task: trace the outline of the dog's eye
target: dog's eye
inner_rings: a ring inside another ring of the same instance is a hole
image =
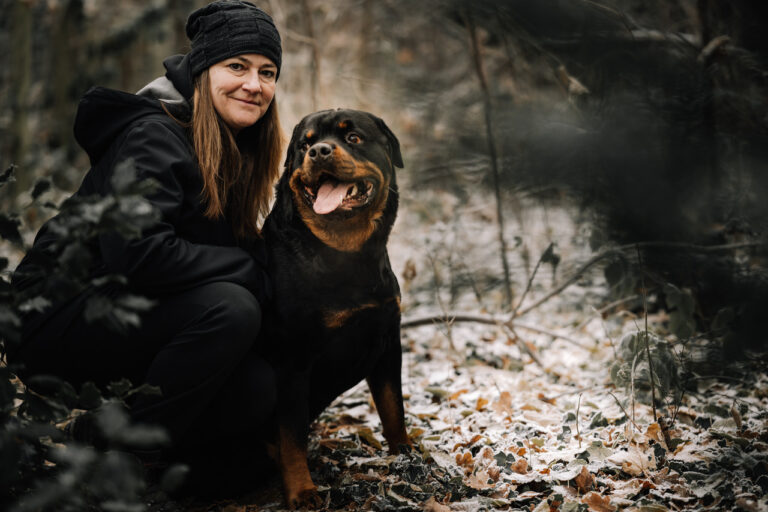
[[[346,140],[348,143],[355,144],[362,142],[362,138],[357,134],[353,132],[352,132],[347,135]]]

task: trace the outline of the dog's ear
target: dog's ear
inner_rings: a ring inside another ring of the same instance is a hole
[[[300,135],[303,130],[304,120],[302,119],[294,128],[287,150],[286,159],[284,163],[284,168],[288,170],[291,165],[295,155],[295,147],[297,139]]]
[[[382,119],[374,115],[370,114],[377,126],[386,137],[387,138],[390,155],[393,165],[399,168],[403,168],[404,166],[398,139]]]

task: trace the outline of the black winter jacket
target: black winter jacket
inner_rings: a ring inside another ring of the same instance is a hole
[[[112,192],[110,181],[116,166],[127,159],[132,159],[138,179],[153,178],[160,186],[146,198],[160,212],[160,220],[136,239],[127,240],[117,234],[101,235],[95,245],[94,260],[88,271],[92,278],[110,274],[125,275],[131,290],[152,297],[159,297],[211,282],[224,281],[239,284],[250,290],[262,304],[270,296],[270,284],[266,275],[266,252],[261,239],[237,240],[226,217],[213,220],[204,216],[205,205],[201,195],[203,183],[187,130],[167,115],[161,107],[160,98],[177,118],[189,118],[191,112],[188,99],[193,94],[187,59],[175,55],[164,62],[168,73],[135,95],[103,88],[93,88],[81,99],[74,127],[76,139],[89,155],[92,165],[75,196],[106,195]],[[40,286],[49,276],[41,275],[36,264],[37,257],[54,245],[58,237],[49,220],[40,230],[32,248],[16,270],[13,281],[20,292],[47,289],[51,286]],[[34,315],[33,323],[40,323],[62,305],[54,303],[50,310],[41,315]],[[95,291],[88,290],[66,300],[83,300]]]

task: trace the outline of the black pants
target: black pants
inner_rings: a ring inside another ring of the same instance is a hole
[[[146,382],[161,388],[162,396],[141,396],[131,406],[131,415],[139,422],[158,424],[167,429],[175,445],[215,443],[223,438],[251,435],[266,428],[271,419],[276,401],[276,387],[273,369],[255,352],[261,322],[261,310],[255,297],[243,287],[232,283],[220,282],[205,285],[171,296],[157,298],[157,305],[143,315],[140,328],[130,328],[126,334],[119,336],[102,324],[86,322],[82,315],[83,301],[75,301],[54,315],[26,339],[14,359],[26,366],[25,374],[50,374],[58,376],[77,386],[86,381],[104,384],[126,376],[136,383]]]

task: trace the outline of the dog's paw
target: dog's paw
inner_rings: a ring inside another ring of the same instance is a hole
[[[313,486],[314,487],[302,489],[287,493],[286,498],[287,505],[292,509],[308,509],[313,510],[319,508],[323,505],[323,500],[318,492],[317,487]]]

